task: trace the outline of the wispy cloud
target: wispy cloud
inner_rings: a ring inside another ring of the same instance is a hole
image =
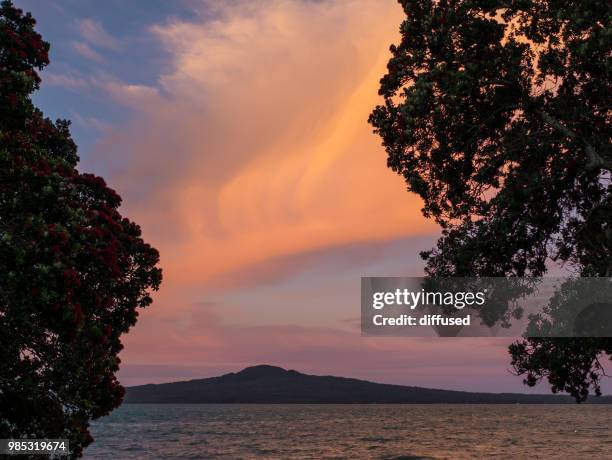
[[[99,62],[103,61],[103,57],[97,52],[88,44],[83,42],[78,42],[74,41],[71,45],[74,50],[80,55],[84,57],[93,61]]]
[[[58,86],[62,87],[66,89],[77,90],[81,90],[89,85],[89,81],[85,78],[78,77],[70,75],[64,74],[51,73],[45,72],[43,75],[43,84],[46,85]]]
[[[127,196],[126,203],[149,230],[165,255],[164,265],[177,277],[197,282],[270,258],[347,243],[383,239],[431,231],[432,226],[419,216],[420,201],[405,192],[403,181],[385,168],[384,153],[367,123],[368,113],[377,101],[377,81],[384,70],[388,44],[395,36],[401,10],[394,2],[383,5],[369,0],[320,2],[290,2],[277,0],[266,2],[266,8],[254,8],[250,2],[227,2],[215,21],[171,21],[152,28],[172,58],[172,70],[159,78],[165,97],[156,99],[152,90],[125,87],[113,89],[113,93],[140,98],[144,108],[130,126],[101,142],[104,160],[109,161],[108,152],[115,152],[113,162],[121,165],[113,179],[117,187]],[[165,209],[160,221],[159,208]]]
[[[108,99],[109,97],[118,104],[146,112],[148,107],[152,104],[159,104],[160,95],[158,89],[147,85],[130,83],[124,82],[111,75],[100,73],[95,75],[83,76],[53,73],[45,73],[43,76],[43,84],[47,85],[57,86],[74,91],[80,92],[86,90],[99,92],[99,97]]]
[[[155,88],[147,85],[126,83],[110,76],[101,76],[91,78],[91,84],[100,89],[107,95],[111,97],[118,103],[122,105],[129,106],[142,111],[146,111],[148,107],[155,103],[159,104],[159,91]]]
[[[77,112],[73,111],[72,110],[70,119],[80,126],[84,128],[103,132],[104,131],[110,128],[109,124],[103,121],[98,118],[91,116],[83,116]]]
[[[84,19],[77,21],[77,27],[82,37],[92,45],[113,50],[118,50],[120,47],[120,40],[108,33],[100,22],[92,19]]]

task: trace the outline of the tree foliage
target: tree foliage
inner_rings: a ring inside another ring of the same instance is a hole
[[[77,171],[77,149],[71,138],[67,121],[51,121],[32,105],[30,94],[38,88],[41,80],[37,72],[47,65],[49,46],[34,29],[35,20],[12,5],[10,1],[0,3],[0,274],[0,438],[67,438],[76,457],[92,439],[88,431],[89,421],[107,414],[121,403],[124,391],[115,375],[119,365],[120,336],[136,323],[139,308],[151,304],[150,291],[157,289],[161,281],[158,252],[142,240],[140,228],[117,211],[122,200],[101,178]]]
[[[401,26],[401,42],[390,47],[392,55],[379,89],[385,103],[375,108],[369,119],[388,153],[388,167],[404,177],[409,189],[424,199],[423,215],[433,218],[442,226],[442,235],[435,248],[422,254],[427,263],[426,272],[432,276],[543,276],[551,260],[565,264],[581,276],[612,276],[612,156],[610,148],[612,47],[611,12],[609,1],[591,0],[566,1],[550,0],[401,0],[406,17]],[[533,339],[510,346],[514,366],[530,386],[546,376],[555,390],[567,391],[582,401],[592,387],[597,393],[600,372],[598,357],[610,353],[612,339]]]

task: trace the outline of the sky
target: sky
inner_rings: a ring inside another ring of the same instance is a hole
[[[547,392],[545,385],[529,391],[510,371],[507,338],[362,338],[359,326],[360,276],[420,276],[424,266],[417,253],[433,246],[440,230],[420,214],[421,200],[408,192],[402,178],[386,168],[386,155],[366,119],[380,99],[376,92],[389,55],[388,46],[398,40],[402,11],[397,2],[374,0],[180,0],[173,1],[17,0],[16,5],[34,14],[40,34],[51,43],[50,64],[42,73],[43,84],[33,101],[50,117],[70,119],[81,159],[80,170],[101,175],[123,198],[122,213],[142,226],[144,238],[160,251],[164,281],[151,306],[141,311],[138,325],[125,337],[120,379],[124,386],[213,376],[264,363],[315,374],[348,376],[381,382],[477,391]]]

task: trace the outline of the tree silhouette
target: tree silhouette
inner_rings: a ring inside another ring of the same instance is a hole
[[[78,456],[92,440],[88,430],[89,421],[107,414],[121,403],[124,391],[114,376],[119,367],[120,335],[128,331],[138,318],[136,308],[151,304],[149,292],[158,288],[161,281],[158,252],[141,239],[139,226],[118,214],[121,198],[98,177],[76,171],[77,153],[69,132],[69,121],[52,122],[33,106],[29,95],[39,87],[40,79],[36,71],[48,64],[48,45],[34,29],[35,19],[13,6],[9,0],[0,3],[0,274],[0,438],[68,438],[73,456]]]
[[[565,264],[581,276],[612,276],[612,206],[610,132],[612,31],[609,2],[596,0],[568,2],[549,0],[401,0],[406,17],[400,27],[401,43],[390,47],[392,55],[378,91],[386,103],[375,108],[369,120],[381,138],[388,155],[388,166],[406,179],[409,190],[420,195],[424,203],[423,214],[441,224],[442,235],[434,249],[421,253],[427,262],[426,273],[432,276],[543,276],[550,260]],[[530,386],[546,376],[555,391],[568,391],[580,401],[586,398],[589,388],[598,392],[601,372],[598,357],[610,354],[612,338],[593,339],[531,339],[511,345],[512,363]]]

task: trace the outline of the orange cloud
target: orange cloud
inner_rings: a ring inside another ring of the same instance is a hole
[[[107,87],[114,98],[143,97],[142,110],[127,132],[124,128],[102,144],[100,158],[118,164],[112,180],[125,197],[129,214],[142,223],[149,239],[160,248],[167,277],[166,288],[172,283],[206,283],[211,277],[272,258],[346,243],[386,239],[431,231],[433,227],[420,216],[420,202],[405,191],[403,182],[385,167],[385,154],[367,122],[368,114],[378,101],[377,86],[388,56],[387,47],[396,37],[402,9],[392,2],[365,1],[295,2],[277,0],[264,2],[217,3],[217,19],[206,22],[172,21],[152,29],[172,57],[172,70],[159,78],[163,97],[117,85]],[[118,152],[113,160],[107,152]]]
[[[86,165],[87,169],[108,171],[109,182],[125,198],[125,213],[143,226],[145,238],[160,250],[165,280],[153,306],[144,313],[138,326],[126,338],[125,362],[151,365],[158,363],[241,365],[269,360],[310,370],[318,357],[329,356],[324,366],[353,354],[353,364],[365,352],[376,361],[403,342],[360,339],[358,331],[341,324],[342,317],[358,315],[358,272],[344,280],[337,299],[325,302],[323,291],[332,289],[327,279],[347,267],[329,262],[334,258],[352,257],[358,263],[384,255],[386,242],[438,231],[420,215],[421,202],[406,191],[403,180],[386,168],[386,155],[366,119],[378,100],[378,80],[384,72],[390,43],[397,40],[402,11],[397,3],[372,0],[332,0],[323,2],[270,0],[264,1],[215,2],[214,18],[202,13],[189,21],[174,20],[151,28],[171,58],[168,72],[160,76],[158,88],[93,82],[136,112],[133,122],[108,132],[94,156],[101,165]],[[295,291],[279,285],[310,264],[319,267],[317,281],[304,281]],[[264,280],[269,286],[277,277],[275,292],[252,292]],[[339,310],[326,318],[322,312],[335,308]],[[405,255],[414,265],[415,253]]]

